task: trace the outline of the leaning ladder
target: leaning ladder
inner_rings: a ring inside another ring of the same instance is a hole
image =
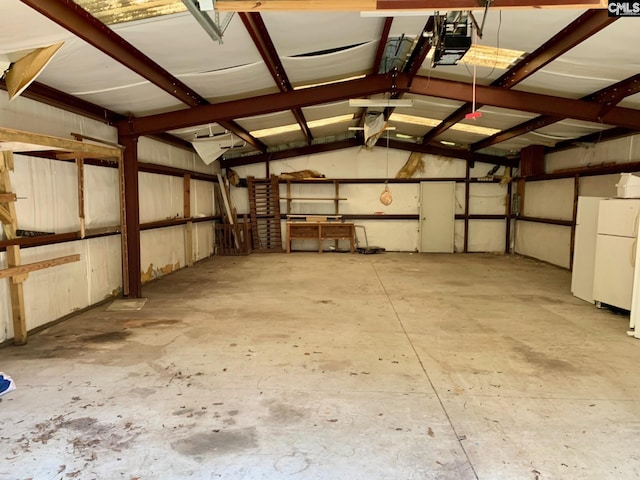
[[[279,253],[283,252],[282,242],[279,189],[279,182],[277,176],[273,175],[268,179],[257,179],[253,177],[248,177],[247,181],[249,196],[251,226],[254,252],[268,252]]]

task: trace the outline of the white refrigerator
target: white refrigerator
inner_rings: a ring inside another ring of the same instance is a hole
[[[594,271],[594,283],[593,294],[595,302],[610,305],[631,311],[633,282],[636,254],[638,224],[640,212],[640,199],[607,199],[600,201],[597,229],[596,253]]]
[[[578,201],[573,258],[571,291],[573,295],[592,304],[594,303],[593,290],[598,218],[600,201],[606,197],[593,197],[579,196]]]

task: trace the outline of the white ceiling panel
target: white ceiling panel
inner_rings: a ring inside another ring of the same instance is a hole
[[[607,125],[584,122],[573,120],[566,120],[539,129],[534,132],[531,132],[532,135],[544,138],[556,142],[573,138],[576,138],[608,129],[612,127]]]
[[[458,109],[464,103],[453,100],[449,100],[433,97],[411,94],[403,95],[403,99],[409,99],[413,100],[413,106],[410,108],[399,108],[394,111],[397,113],[408,114],[422,117],[442,120]]]
[[[389,37],[398,37],[403,35],[413,37],[415,37],[421,34],[428,19],[431,13],[415,16],[400,16],[394,17],[389,34]],[[382,23],[379,29],[382,29]]]
[[[38,80],[48,85],[74,95],[86,94],[90,92],[108,91],[127,86],[149,83],[134,72],[88,44],[82,40],[76,38],[66,42],[39,77]]]
[[[326,54],[307,57],[285,57],[281,58],[284,69],[290,81],[294,86],[314,82],[334,80],[367,73],[371,73],[378,42],[370,42],[345,50]]]
[[[282,145],[291,144],[297,145],[306,141],[304,135],[299,128],[298,130],[270,136],[268,137],[260,138],[261,141],[269,147],[277,147]]]
[[[238,119],[237,123],[247,130],[251,131],[275,127],[283,125],[295,124],[297,123],[291,111],[280,112]]]
[[[0,28],[0,54],[7,54],[15,51],[30,50],[73,38],[69,32],[48,19],[38,14],[31,8],[18,0],[0,0],[0,19],[2,19],[2,28]]]
[[[313,137],[319,139],[327,137],[336,136],[342,137],[349,134],[349,127],[358,127],[358,121],[350,121],[352,122],[347,122],[319,127],[312,128],[311,130]],[[351,132],[352,136],[355,132]]]
[[[307,121],[323,119],[352,113],[356,113],[358,109],[350,108],[348,101],[341,101],[328,104],[319,105],[303,108],[302,110]]]
[[[379,40],[381,30],[384,20],[380,18],[361,18],[359,12],[315,12],[311,13],[299,12],[268,12],[264,11],[262,16],[278,54],[282,57],[286,57],[339,48]]]
[[[473,123],[482,126],[499,129],[506,129],[517,125],[538,116],[538,115],[530,113],[495,107],[487,106],[483,106],[480,110],[483,116],[476,120],[467,120],[462,123]]]
[[[209,37],[189,12],[163,16],[141,21],[111,26],[115,31],[150,58],[175,75],[209,72],[261,61],[261,58],[240,18],[235,14],[223,36],[223,44],[219,44]]]
[[[622,100],[618,105],[618,106],[622,107],[640,109],[640,93],[637,93]]]
[[[104,107],[127,116],[131,114],[137,117],[142,116],[169,111],[179,110],[188,107],[177,99],[152,84],[147,82],[110,90],[74,95],[79,98]]]
[[[559,59],[546,68],[542,69],[512,88],[517,90],[577,99],[593,93],[620,80],[607,75],[607,71],[595,71],[601,69],[590,66],[571,63]],[[599,77],[602,73],[605,76]]]
[[[266,66],[263,62],[250,64],[218,71],[180,75],[179,79],[204,97],[214,102],[218,102],[255,95],[260,95],[270,93],[275,93],[279,91]]]

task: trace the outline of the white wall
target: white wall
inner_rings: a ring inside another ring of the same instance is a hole
[[[119,293],[122,287],[121,258],[121,240],[119,235],[103,237],[38,247],[21,249],[22,263],[28,263],[79,253],[80,261],[31,273],[24,285],[26,319],[29,330],[45,324]],[[77,187],[77,173],[75,164],[15,154],[15,169],[10,174],[13,190],[18,196],[16,211],[19,229],[62,233],[79,231]],[[116,128],[21,97],[9,103],[4,95],[0,95],[0,127],[16,129],[67,138],[74,132],[113,142],[117,141]],[[87,229],[119,226],[120,206],[118,169],[85,165],[85,212]],[[142,271],[151,272],[149,280],[185,265],[185,226],[179,226],[141,232]],[[183,215],[183,178],[140,173],[141,221],[154,221]],[[139,158],[141,162],[154,163],[207,173],[216,173],[217,165],[207,166],[193,153],[142,137],[139,142]],[[194,217],[213,216],[213,183],[191,180],[191,212]],[[213,222],[202,222],[193,224],[193,251],[196,261],[213,254]],[[0,342],[13,337],[13,329],[7,280],[0,280]],[[0,252],[0,268],[6,268],[6,253]]]
[[[376,147],[371,150],[361,147],[328,152],[271,162],[270,167],[271,174],[309,169],[315,170],[329,178],[359,178],[392,179],[409,158],[410,152]],[[420,183],[389,184],[394,203],[386,207],[378,200],[384,188],[383,184],[350,184],[346,182],[340,184],[340,197],[347,197],[340,204],[340,214],[405,214],[418,215],[420,206]],[[390,251],[416,251],[419,245],[420,235],[418,220],[358,220],[355,225],[363,225],[366,229],[370,245],[381,246]],[[475,220],[470,222],[469,251],[504,251],[506,221]],[[505,214],[507,187],[491,183],[470,185],[470,214]],[[424,178],[464,178],[466,170],[465,161],[424,154],[425,172],[413,176]],[[292,197],[331,197],[335,195],[334,184],[291,184]],[[334,214],[334,203],[330,201],[293,201],[291,205],[291,213],[322,214]],[[232,188],[232,200],[239,213],[249,213],[247,188]],[[264,163],[234,168],[241,177],[252,176],[263,179],[266,174]],[[455,251],[463,251],[464,221],[455,221]],[[465,195],[464,183],[456,185],[456,214],[464,213]],[[472,178],[484,176],[491,169],[492,165],[477,163],[471,174]],[[300,243],[295,248],[314,250],[318,247],[314,242]],[[286,195],[286,185],[282,184],[280,188],[281,200]],[[281,212],[286,213],[286,200],[281,201]]]
[[[613,163],[621,164],[640,161],[640,136],[632,136],[587,146],[580,147],[547,155],[545,159],[546,173],[552,173],[558,170],[594,166]],[[515,230],[515,252],[536,258],[566,268],[570,268],[570,227],[518,221]],[[572,221],[574,186],[573,178],[555,180],[526,182],[523,215]],[[620,174],[582,177],[579,181],[579,196],[616,196],[616,184],[619,180]]]

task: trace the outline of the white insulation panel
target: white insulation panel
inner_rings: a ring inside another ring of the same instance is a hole
[[[22,263],[31,263],[68,255],[80,254],[80,261],[37,271],[30,273],[24,285],[25,310],[27,329],[32,329],[99,302],[119,291],[122,283],[120,235],[112,236],[53,245],[21,249]],[[3,281],[0,286],[0,324],[0,341],[13,337],[13,328],[7,282]],[[0,257],[0,267],[6,267],[6,258],[4,252]]]
[[[520,213],[525,216],[534,217],[550,218],[562,220],[571,220],[573,213],[573,195],[574,181],[572,178],[564,179],[530,182],[526,183],[524,199],[524,210]]]
[[[554,225],[522,221],[517,221],[516,226],[515,253],[539,259],[565,268],[569,268],[571,229],[565,226]]]
[[[143,281],[147,281],[161,277],[169,273],[185,266],[185,230],[183,226],[177,226],[151,230],[146,230],[141,232],[141,267],[143,274]]]

